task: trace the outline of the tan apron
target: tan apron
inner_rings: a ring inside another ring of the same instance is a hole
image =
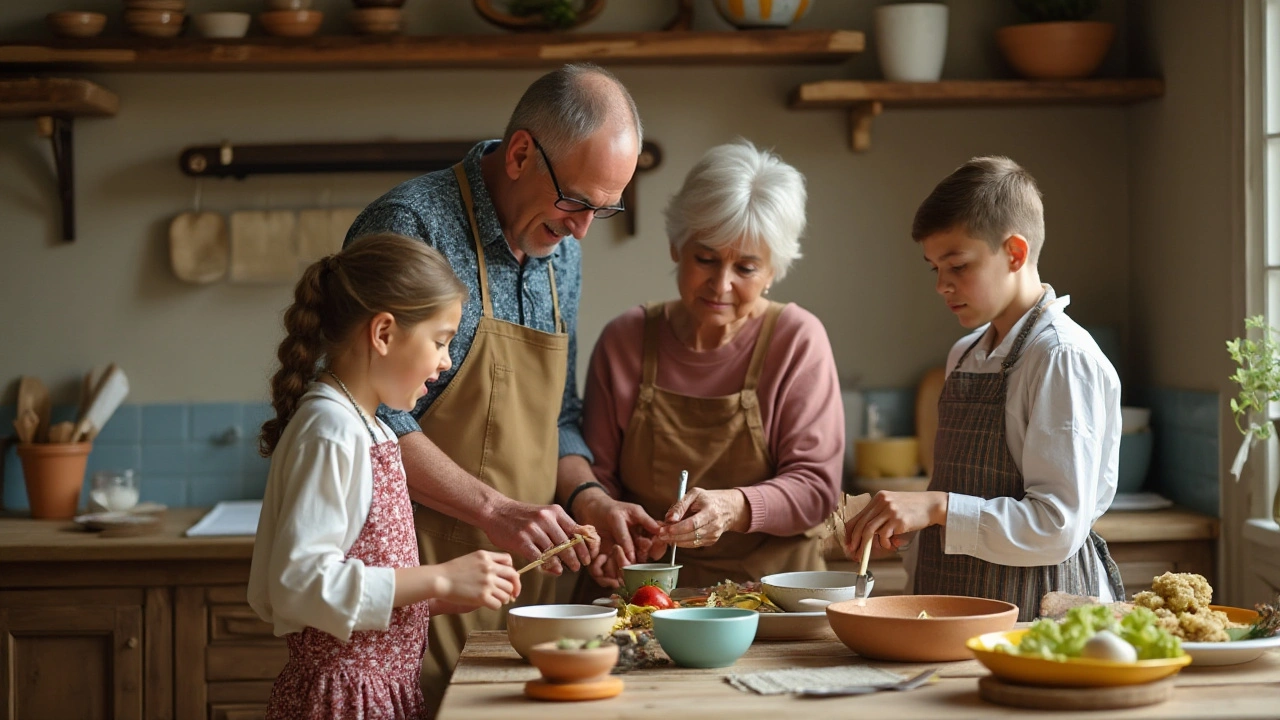
[[[495,318],[489,291],[484,249],[478,233],[471,190],[461,163],[454,166],[476,248],[483,313],[465,361],[447,387],[418,421],[425,435],[462,468],[512,500],[541,505],[554,504],[558,458],[558,421],[567,371],[568,336],[561,320],[552,264],[547,262],[557,333],[548,333]],[[438,706],[469,631],[503,629],[507,608],[497,611],[482,608],[464,615],[434,615],[431,620],[428,652],[423,659],[423,692],[430,709]],[[422,564],[443,563],[479,549],[496,550],[481,530],[430,508],[416,507],[415,521]],[[549,604],[555,600],[555,577],[533,571],[521,577],[523,587],[517,605]]]
[[[749,486],[774,477],[776,469],[769,452],[756,390],[782,303],[770,303],[754,347],[742,390],[732,395],[706,398],[678,394],[656,386],[659,333],[663,320],[663,303],[652,303],[646,309],[643,368],[639,395],[622,444],[619,472],[623,488],[622,501],[638,503],[653,517],[661,520],[676,501],[681,470],[689,470],[689,489],[718,490]],[[757,580],[767,574],[784,571],[825,570],[815,529],[805,534],[783,537],[760,533],[726,532],[712,547],[680,548],[678,559],[682,567],[678,581],[680,587],[703,587],[725,580]],[[588,579],[589,589],[599,588]]]

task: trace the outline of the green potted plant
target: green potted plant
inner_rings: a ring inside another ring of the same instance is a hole
[[[1112,23],[1085,20],[1100,6],[1100,0],[1013,0],[1014,4],[1029,22],[997,29],[996,40],[1001,53],[1018,74],[1031,79],[1079,79],[1092,75],[1102,63],[1114,39],[1115,28]]]
[[[477,12],[490,23],[514,31],[533,31],[568,30],[586,23],[595,18],[604,8],[605,0],[511,0],[500,4],[505,5],[505,11],[497,8],[491,0],[472,0]]]
[[[1229,402],[1237,428],[1244,437],[1230,471],[1238,480],[1253,443],[1259,440],[1268,441],[1275,433],[1274,423],[1268,417],[1270,404],[1280,401],[1280,343],[1276,338],[1277,331],[1266,323],[1265,318],[1261,315],[1245,318],[1246,337],[1227,341],[1227,351],[1238,367],[1230,378],[1241,387],[1238,396]],[[1272,502],[1272,519],[1280,524],[1280,488],[1276,489]],[[1261,330],[1261,337],[1256,340],[1247,337],[1250,330]]]

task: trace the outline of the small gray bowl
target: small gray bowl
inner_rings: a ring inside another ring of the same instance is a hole
[[[651,584],[655,585],[669,595],[676,586],[679,572],[682,565],[673,565],[666,563],[642,563],[622,567],[624,590],[629,598],[643,585]]]

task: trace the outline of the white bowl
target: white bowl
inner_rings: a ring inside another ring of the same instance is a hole
[[[1122,433],[1125,434],[1140,432],[1148,428],[1151,414],[1151,410],[1147,408],[1125,406],[1121,408],[1122,414]]]
[[[799,602],[805,599],[812,599],[830,602],[856,599],[856,572],[816,571],[780,573],[762,577],[761,582],[765,595],[777,605],[787,612],[811,612],[819,608]]]
[[[251,21],[251,14],[242,12],[206,12],[194,16],[193,23],[196,30],[202,37],[217,39],[242,38],[246,35]]]
[[[540,643],[566,638],[588,639],[609,634],[617,618],[617,610],[612,607],[601,607],[593,605],[561,604],[550,604],[514,608],[508,613],[507,624],[509,640],[514,649],[527,661],[529,648]]]

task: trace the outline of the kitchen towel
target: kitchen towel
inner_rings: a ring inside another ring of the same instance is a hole
[[[841,687],[887,685],[900,682],[905,678],[897,674],[869,666],[852,665],[839,667],[798,668],[742,674],[731,674],[725,679],[738,690],[765,695],[773,695],[793,693],[808,689]]]

